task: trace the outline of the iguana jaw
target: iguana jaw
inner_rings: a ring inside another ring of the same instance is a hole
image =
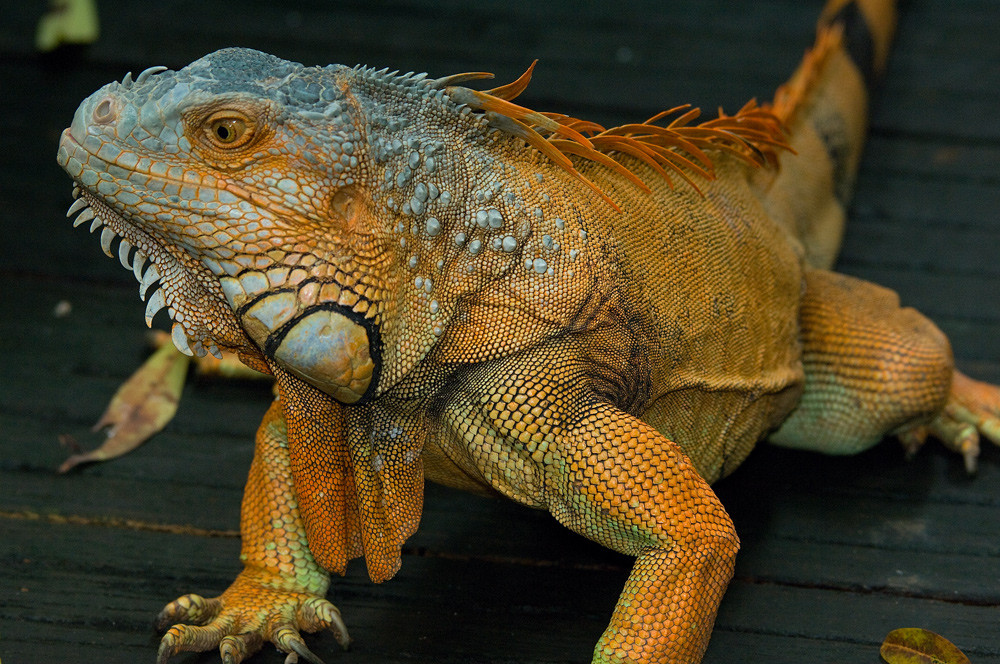
[[[84,150],[67,129],[62,138],[58,160],[78,181],[68,216],[77,215],[74,227],[91,221],[91,232],[102,227],[101,245],[107,255],[112,256],[111,244],[120,237],[118,255],[122,265],[133,272],[140,284],[140,297],[148,302],[145,317],[148,326],[157,312],[166,307],[173,322],[171,337],[177,348],[186,354],[204,356],[207,351],[220,358],[219,346],[259,357],[259,350],[295,375],[346,403],[355,403],[369,395],[371,387],[377,384],[378,364],[378,331],[364,316],[334,302],[320,303],[306,308],[287,325],[276,324],[299,306],[297,290],[287,288],[248,297],[240,281],[227,273],[221,262],[208,257],[197,259],[172,243],[155,238],[155,225],[128,219],[129,207],[117,212],[113,197],[110,202],[84,185],[75,171]],[[96,156],[86,153],[89,162]]]
[[[101,247],[108,256],[113,256],[112,244],[119,238],[117,253],[122,266],[132,271],[138,282],[140,298],[146,302],[145,321],[149,327],[158,311],[166,309],[172,321],[171,338],[178,349],[189,355],[203,356],[209,353],[221,358],[219,347],[246,352],[254,348],[236,321],[219,284],[218,276],[184,252],[163,241],[115,210],[100,196],[78,181],[74,191],[74,201],[66,216],[76,215],[74,227],[90,222],[90,232],[101,229]],[[62,139],[60,149],[60,162],[66,167],[63,155],[73,152],[74,142],[67,129]]]

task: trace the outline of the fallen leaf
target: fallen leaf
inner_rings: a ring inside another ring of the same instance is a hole
[[[175,416],[190,359],[170,344],[161,347],[122,385],[113,397],[104,413],[92,429],[96,431],[108,427],[107,440],[99,447],[89,452],[71,455],[58,469],[61,474],[82,463],[101,461],[121,456],[136,448],[164,427]]]
[[[887,635],[880,650],[882,658],[890,664],[970,664],[970,660],[959,648],[943,637],[933,632],[920,628],[902,628],[894,630]]]

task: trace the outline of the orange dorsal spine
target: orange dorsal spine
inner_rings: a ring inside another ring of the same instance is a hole
[[[606,128],[596,123],[558,114],[538,112],[511,102],[528,86],[536,61],[513,83],[484,92],[452,85],[444,89],[454,100],[484,112],[498,128],[518,137],[547,156],[552,162],[589,186],[616,210],[621,211],[616,203],[574,167],[571,156],[599,163],[613,170],[642,190],[648,192],[650,188],[639,176],[614,159],[615,154],[629,155],[643,162],[672,185],[671,175],[676,175],[698,190],[694,177],[711,180],[714,176],[714,163],[710,151],[729,153],[754,166],[776,161],[778,151],[789,149],[782,120],[770,110],[750,102],[734,115],[719,114],[717,118],[695,125],[690,124],[701,112],[686,105],[657,114],[645,122]],[[677,113],[677,117],[665,126],[658,123]]]

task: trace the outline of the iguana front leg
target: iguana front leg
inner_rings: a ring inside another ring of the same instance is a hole
[[[594,664],[687,664],[698,661],[706,648],[720,599],[731,577],[739,542],[729,515],[679,446],[644,422],[607,402],[608,385],[596,390],[594,369],[557,343],[536,352],[517,355],[466,377],[444,411],[444,422],[453,435],[446,445],[451,455],[463,454],[495,488],[519,501],[548,509],[560,522],[584,536],[637,559],[609,623],[593,653]]]
[[[306,647],[300,633],[330,629],[345,649],[350,639],[338,609],[324,598],[329,582],[329,574],[316,563],[309,548],[292,481],[287,444],[287,429],[280,400],[275,401],[266,414],[257,432],[255,453],[243,499],[241,525],[243,570],[230,587],[219,597],[208,599],[189,594],[168,604],[157,619],[161,629],[175,622],[194,623],[173,625],[163,637],[157,662],[162,663],[181,651],[202,651],[218,647],[225,663],[239,662],[260,648],[265,640],[273,642],[282,651],[296,654],[311,662],[320,661]]]
[[[607,404],[595,403],[566,432],[559,452],[566,457],[555,467],[556,493],[549,507],[558,520],[580,533],[619,551],[639,554],[609,624],[595,649],[593,663],[686,663],[699,661],[708,643],[719,602],[731,578],[739,543],[732,521],[713,492],[678,446],[643,422]]]

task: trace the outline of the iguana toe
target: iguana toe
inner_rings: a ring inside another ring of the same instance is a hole
[[[949,449],[962,455],[967,471],[971,474],[976,471],[980,449],[980,440],[982,436],[1000,446],[1000,387],[971,379],[955,370],[950,394],[945,406],[931,422],[901,433],[899,437],[909,454],[919,448],[925,438],[929,435],[939,439]]]
[[[258,651],[263,646],[263,636],[259,633],[255,632],[226,636],[219,642],[219,649],[223,664],[238,664],[243,661],[252,654]]]
[[[199,652],[211,649],[221,642],[229,625],[213,624],[205,626],[181,624],[172,626],[163,637],[161,641],[157,656],[157,664],[166,664],[171,657],[182,652]]]
[[[298,609],[296,619],[304,631],[313,632],[325,629],[332,631],[339,645],[345,650],[349,648],[351,641],[347,628],[342,619],[340,611],[330,602],[323,598],[317,597],[311,597],[301,604]]]
[[[957,418],[950,412],[949,407],[929,424],[932,435],[941,441],[949,449],[961,455],[964,461],[966,470],[970,475],[976,472],[980,450],[980,439],[977,427],[971,423]]]
[[[278,589],[242,576],[220,597],[207,599],[195,594],[186,595],[168,604],[156,619],[160,630],[176,621],[181,621],[168,628],[161,641],[156,664],[164,664],[177,653],[188,651],[204,651],[218,647],[223,664],[238,664],[259,650],[267,640],[288,655],[286,662],[306,661],[312,664],[323,664],[322,660],[308,649],[302,637],[302,633],[330,630],[345,650],[351,641],[338,609],[326,599],[309,593]]]
[[[222,604],[219,598],[207,599],[199,595],[191,593],[183,596],[166,605],[156,618],[155,622],[157,630],[164,631],[173,624],[182,622],[200,625],[212,621],[221,610]]]

